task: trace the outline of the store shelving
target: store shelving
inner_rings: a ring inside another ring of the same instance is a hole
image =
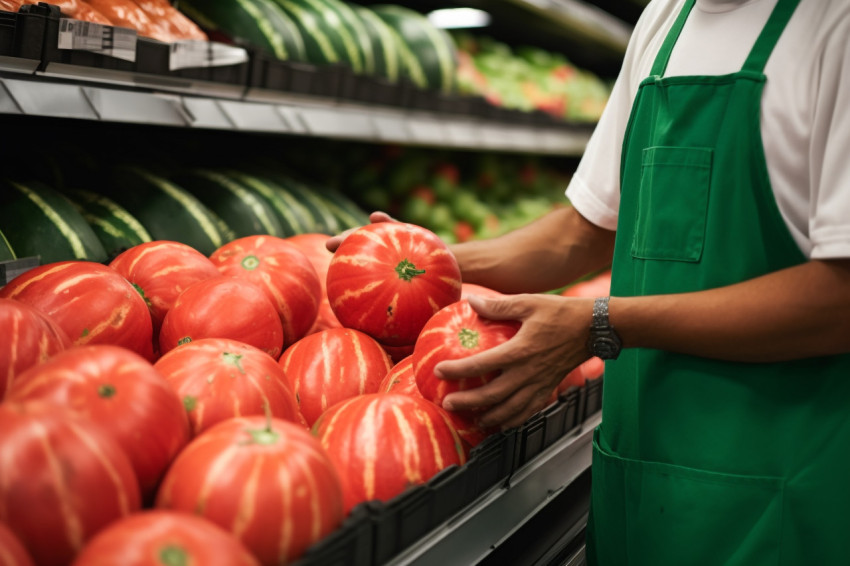
[[[501,110],[433,93],[393,90],[404,102],[336,95],[351,77],[343,74],[335,90],[318,95],[305,89],[269,88],[262,59],[252,52],[230,81],[216,81],[186,73],[162,75],[121,65],[114,68],[75,64],[31,48],[12,56],[0,56],[0,121],[9,116],[80,120],[95,123],[156,126],[186,130],[209,130],[374,143],[575,157],[582,155],[594,125],[568,123],[541,116]],[[417,514],[417,502],[428,502],[430,513],[448,502],[433,498],[438,489],[460,489],[479,479],[493,482],[470,502],[423,533],[414,528],[403,533],[388,530],[405,523],[395,521],[393,507],[381,507],[378,514],[388,516],[386,523],[372,523],[374,513],[339,535],[354,546],[343,546],[342,563],[401,564],[472,564],[495,559],[498,549],[524,536],[523,530],[589,473],[592,430],[601,422],[599,386],[590,386],[582,393],[576,427],[550,426],[555,413],[539,415],[512,436],[503,452],[478,457],[475,479],[469,470],[451,470],[428,488],[408,496],[399,513]],[[488,8],[497,18],[496,32],[511,40],[534,38],[542,47],[557,45],[575,62],[610,78],[616,74],[630,36],[632,19],[642,5],[642,0],[632,0],[619,17],[599,7],[606,3],[575,0],[472,0],[461,4]],[[0,286],[38,263],[38,257],[0,263]],[[575,509],[576,517],[566,536],[579,537],[586,517],[584,502]],[[424,9],[455,4],[454,0],[420,0],[409,4]],[[388,548],[378,546],[384,538],[393,541]],[[562,405],[558,418],[569,409]]]

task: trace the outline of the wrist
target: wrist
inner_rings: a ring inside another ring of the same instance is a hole
[[[598,357],[604,360],[615,359],[619,356],[622,346],[622,340],[611,323],[609,314],[610,302],[610,297],[598,297],[594,302],[587,346],[590,355]]]

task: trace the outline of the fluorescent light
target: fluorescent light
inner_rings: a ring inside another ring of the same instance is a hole
[[[470,8],[451,8],[434,10],[428,14],[429,21],[438,28],[447,29],[486,27],[491,21],[490,15],[486,12],[481,10]]]

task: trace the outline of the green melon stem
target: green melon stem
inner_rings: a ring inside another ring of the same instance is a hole
[[[394,268],[399,278],[406,281],[411,281],[414,277],[425,273],[425,270],[416,269],[415,265],[407,259],[405,258]]]
[[[242,267],[247,270],[253,270],[260,266],[260,260],[254,255],[245,256],[241,262]]]
[[[246,373],[244,369],[241,364],[241,359],[243,355],[227,352],[223,352],[223,356],[225,363],[235,366],[242,375]]]
[[[189,556],[183,548],[173,545],[167,545],[160,550],[159,555],[159,562],[165,566],[185,566],[189,564]]]
[[[148,297],[147,298],[144,291],[140,286],[135,283],[131,283],[132,285],[141,296],[144,300],[149,309],[150,308],[152,307],[152,303]]]
[[[465,328],[462,328],[458,333],[458,338],[461,344],[461,346],[467,349],[471,349],[477,347],[479,342],[479,332]]]
[[[114,396],[116,392],[116,388],[110,384],[103,384],[98,387],[98,395],[103,398],[110,398]]]
[[[248,429],[247,432],[251,437],[252,443],[263,445],[271,445],[276,443],[279,439],[279,434],[272,429],[272,415],[269,403],[267,400],[264,404],[265,421],[265,428],[261,429]]]

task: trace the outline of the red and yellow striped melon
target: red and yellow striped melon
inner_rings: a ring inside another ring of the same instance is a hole
[[[326,330],[307,336],[288,348],[280,358],[279,363],[289,379],[301,412],[308,425],[312,425],[328,407],[354,396],[377,392],[381,381],[392,366],[389,356],[376,341],[363,333],[352,329],[341,328]]]
[[[120,346],[136,352],[151,361],[154,356],[152,338],[152,318],[144,298],[131,284],[114,269],[97,263],[85,261],[65,261],[39,266],[16,277],[0,290],[0,298],[11,298],[31,305],[51,318],[68,336],[74,345],[109,344]]]
[[[338,475],[317,439],[302,427],[282,420],[259,417],[245,417],[224,421],[201,434],[186,447],[168,471],[157,498],[156,507],[195,513],[230,531],[266,566],[275,566],[292,562],[310,546],[338,527],[343,518],[342,491]]]
[[[227,339],[201,339],[184,345],[169,352],[157,361],[153,367],[163,375],[182,401],[189,418],[193,436],[198,434],[218,423],[229,418],[253,415],[263,415],[268,409],[274,417],[304,425],[284,371],[270,355],[250,345]]]
[[[31,401],[24,403],[3,402],[0,408],[0,520],[11,528],[39,566],[65,566],[99,530],[111,522],[138,510],[141,504],[138,484],[130,461],[120,446],[94,424],[57,407],[52,403]]]
[[[451,465],[462,465],[466,462],[465,452],[460,438],[442,410],[423,398],[400,394],[378,393],[353,398],[333,406],[324,413],[315,424],[313,430],[338,471],[342,484],[346,513],[359,503],[375,499],[387,501],[400,494],[409,487],[424,483],[441,470]]]

